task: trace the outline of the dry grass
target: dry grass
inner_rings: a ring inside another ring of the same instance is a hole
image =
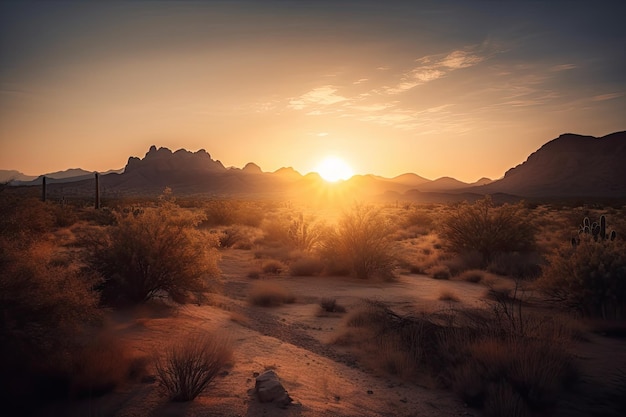
[[[278,306],[284,304],[293,303],[295,299],[294,295],[284,287],[277,283],[269,281],[258,281],[252,286],[247,300],[253,305],[268,307]]]
[[[228,339],[216,334],[207,333],[195,335],[190,335],[167,349],[164,356],[155,361],[155,366],[159,383],[172,401],[190,401],[197,397],[209,384],[223,367],[232,360],[232,345]]]
[[[334,298],[324,298],[320,300],[319,306],[323,312],[332,313],[346,313],[346,308],[336,302],[338,301]]]
[[[451,290],[442,290],[440,294],[438,299],[442,301],[446,301],[459,302],[460,300],[457,294]]]
[[[320,259],[316,257],[312,257],[308,256],[297,259],[291,262],[289,266],[289,271],[292,276],[313,276],[318,275],[322,272],[324,268],[324,264]]]
[[[471,270],[467,270],[460,274],[459,277],[460,280],[473,283],[478,283],[482,281],[485,277],[486,276],[486,272],[482,270],[477,269],[473,269]]]
[[[420,316],[401,316],[379,302],[367,302],[346,316],[344,330],[334,342],[355,347],[355,353],[374,369],[384,373],[421,381],[436,381],[440,386],[452,388],[468,405],[483,408],[486,415],[525,416],[529,413],[551,409],[555,405],[564,389],[576,379],[576,367],[569,349],[571,335],[557,317],[548,318],[529,315],[520,319],[524,324],[524,331],[511,327],[506,321],[487,310],[476,313],[451,310],[446,316],[435,313],[426,313]]]
[[[286,265],[283,263],[279,261],[274,259],[270,259],[263,262],[261,269],[264,273],[269,274],[279,275],[280,273],[286,269]]]
[[[447,280],[452,276],[448,267],[444,265],[434,265],[427,270],[426,273],[434,279]]]

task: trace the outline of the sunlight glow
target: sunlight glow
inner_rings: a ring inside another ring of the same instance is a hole
[[[346,180],[352,177],[354,174],[349,165],[343,160],[335,156],[329,156],[322,160],[315,170],[316,170],[325,181],[334,182],[341,180]]]

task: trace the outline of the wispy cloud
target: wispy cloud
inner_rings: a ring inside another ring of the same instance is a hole
[[[426,56],[416,60],[417,66],[405,73],[402,77],[400,82],[394,86],[385,88],[385,93],[390,94],[399,94],[405,92],[425,83],[430,82],[443,77],[453,71],[474,66],[485,60],[487,56],[482,56],[477,53],[464,50],[456,50],[449,53]]]
[[[295,110],[302,110],[313,106],[320,105],[324,106],[331,105],[348,100],[346,97],[336,94],[338,90],[334,87],[329,85],[315,88],[299,97],[290,100],[288,107]]]
[[[612,93],[597,95],[592,97],[591,100],[594,101],[603,101],[610,100],[621,97],[625,94],[622,92],[618,92],[620,93]]]
[[[577,66],[573,64],[563,64],[559,65],[556,65],[551,67],[549,70],[553,72],[558,72],[570,70],[577,68]]]

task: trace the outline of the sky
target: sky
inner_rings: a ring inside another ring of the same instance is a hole
[[[356,173],[393,177],[410,171],[432,180],[447,175],[470,183],[482,177],[499,178],[544,144],[565,132],[599,136],[626,129],[626,5],[617,1],[282,1],[162,1],[0,2],[0,169],[15,169],[32,176],[77,167],[91,171],[123,168],[129,156],[143,157],[150,146],[192,150],[204,149],[226,166],[242,167],[252,160],[266,172],[289,166],[303,173],[311,172],[325,156],[334,155],[346,161]]]

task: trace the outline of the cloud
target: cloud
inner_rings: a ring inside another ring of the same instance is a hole
[[[418,65],[404,74],[398,84],[392,87],[386,87],[384,91],[388,94],[399,94],[412,89],[418,86],[441,78],[453,71],[474,66],[485,60],[487,57],[465,50],[456,50],[446,54],[431,55],[420,58],[415,61]]]
[[[591,100],[594,101],[604,101],[614,99],[620,97],[624,95],[624,93],[610,93],[606,94],[598,95],[592,97]]]
[[[311,106],[320,105],[322,106],[331,105],[348,100],[347,98],[336,94],[337,89],[332,86],[327,85],[327,86],[318,87],[304,94],[297,98],[290,100],[288,107],[295,110],[302,110]]]
[[[553,72],[559,72],[573,69],[577,68],[577,66],[573,64],[563,64],[559,65],[556,65],[551,67],[549,70]]]

